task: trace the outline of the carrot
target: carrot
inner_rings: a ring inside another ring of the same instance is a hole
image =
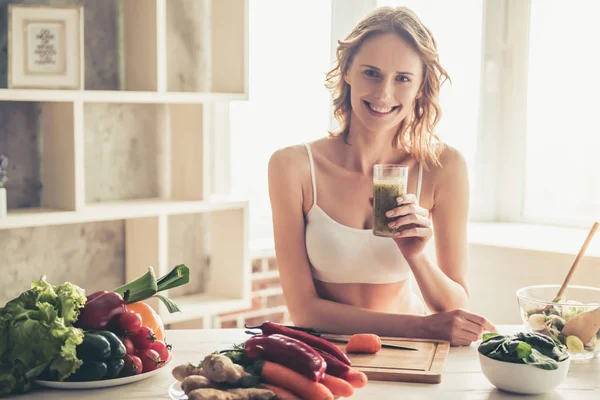
[[[332,400],[333,396],[330,390],[321,383],[312,381],[306,377],[282,365],[269,361],[265,360],[260,374],[261,378],[268,383],[286,389],[304,400]]]
[[[364,333],[360,334],[356,334],[352,335],[345,347],[346,353],[376,353],[381,350],[382,345],[380,337],[374,334]]]
[[[361,388],[367,385],[368,379],[365,373],[352,368],[346,373],[344,379],[354,388]]]
[[[354,390],[351,384],[344,380],[340,378],[330,375],[326,373],[323,378],[320,382],[328,388],[334,396],[348,397],[353,396]]]
[[[264,383],[260,385],[265,389],[272,391],[277,397],[277,399],[282,400],[299,400],[299,398],[295,395],[289,391],[280,387],[269,384],[264,384]]]

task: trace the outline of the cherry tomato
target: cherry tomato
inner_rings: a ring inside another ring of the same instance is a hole
[[[142,350],[138,350],[137,356],[141,359],[143,368],[143,372],[147,372],[152,371],[160,367],[164,362],[156,351],[148,348]]]
[[[126,350],[126,354],[131,355],[135,355],[136,350],[133,341],[128,337],[122,337],[121,340],[122,341],[124,345]]]
[[[169,350],[167,346],[164,342],[160,340],[157,340],[149,346],[149,348],[156,351],[159,355],[161,359],[161,360],[166,361],[169,359]]]
[[[143,302],[137,302],[126,305],[127,311],[134,311],[140,314],[142,318],[142,325],[150,327],[154,331],[156,338],[160,340],[164,340],[164,326],[162,320],[153,308],[147,304]]]
[[[132,311],[128,311],[120,314],[118,322],[118,327],[120,331],[126,334],[134,334],[138,332],[142,326],[142,319],[140,314]]]
[[[132,341],[136,349],[140,350],[148,348],[152,343],[156,341],[155,335],[152,329],[146,326],[142,326],[138,332],[131,336]]]
[[[136,375],[142,373],[143,367],[142,361],[138,356],[127,354],[124,358],[124,366],[122,372],[122,376],[129,376]]]

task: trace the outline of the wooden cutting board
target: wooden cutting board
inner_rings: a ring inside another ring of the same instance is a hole
[[[352,363],[352,367],[365,373],[370,380],[393,381],[424,383],[440,383],[450,345],[448,341],[421,339],[390,337],[381,337],[382,343],[392,344],[416,348],[418,351],[383,348],[376,354],[347,354]],[[337,340],[346,342],[350,339],[350,335],[343,335],[324,334],[322,338],[336,340],[335,344],[344,352],[345,343],[338,343]]]

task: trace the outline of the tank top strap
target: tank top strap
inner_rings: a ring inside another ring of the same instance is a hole
[[[306,148],[308,154],[310,169],[312,183],[313,193],[313,205],[317,205],[317,192],[316,185],[315,170],[313,158],[312,153],[308,144],[304,142],[304,145]]]
[[[419,170],[417,184],[417,194],[416,192],[417,198],[417,204],[419,203],[420,199],[422,184],[423,167],[422,163],[419,163]]]

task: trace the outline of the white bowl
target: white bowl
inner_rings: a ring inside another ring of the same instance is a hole
[[[540,394],[549,392],[553,390],[564,381],[568,373],[571,359],[570,357],[558,363],[558,369],[554,370],[545,370],[525,364],[520,364],[501,361],[490,358],[478,352],[482,370],[486,378],[496,387],[503,390],[515,393],[524,394]]]

